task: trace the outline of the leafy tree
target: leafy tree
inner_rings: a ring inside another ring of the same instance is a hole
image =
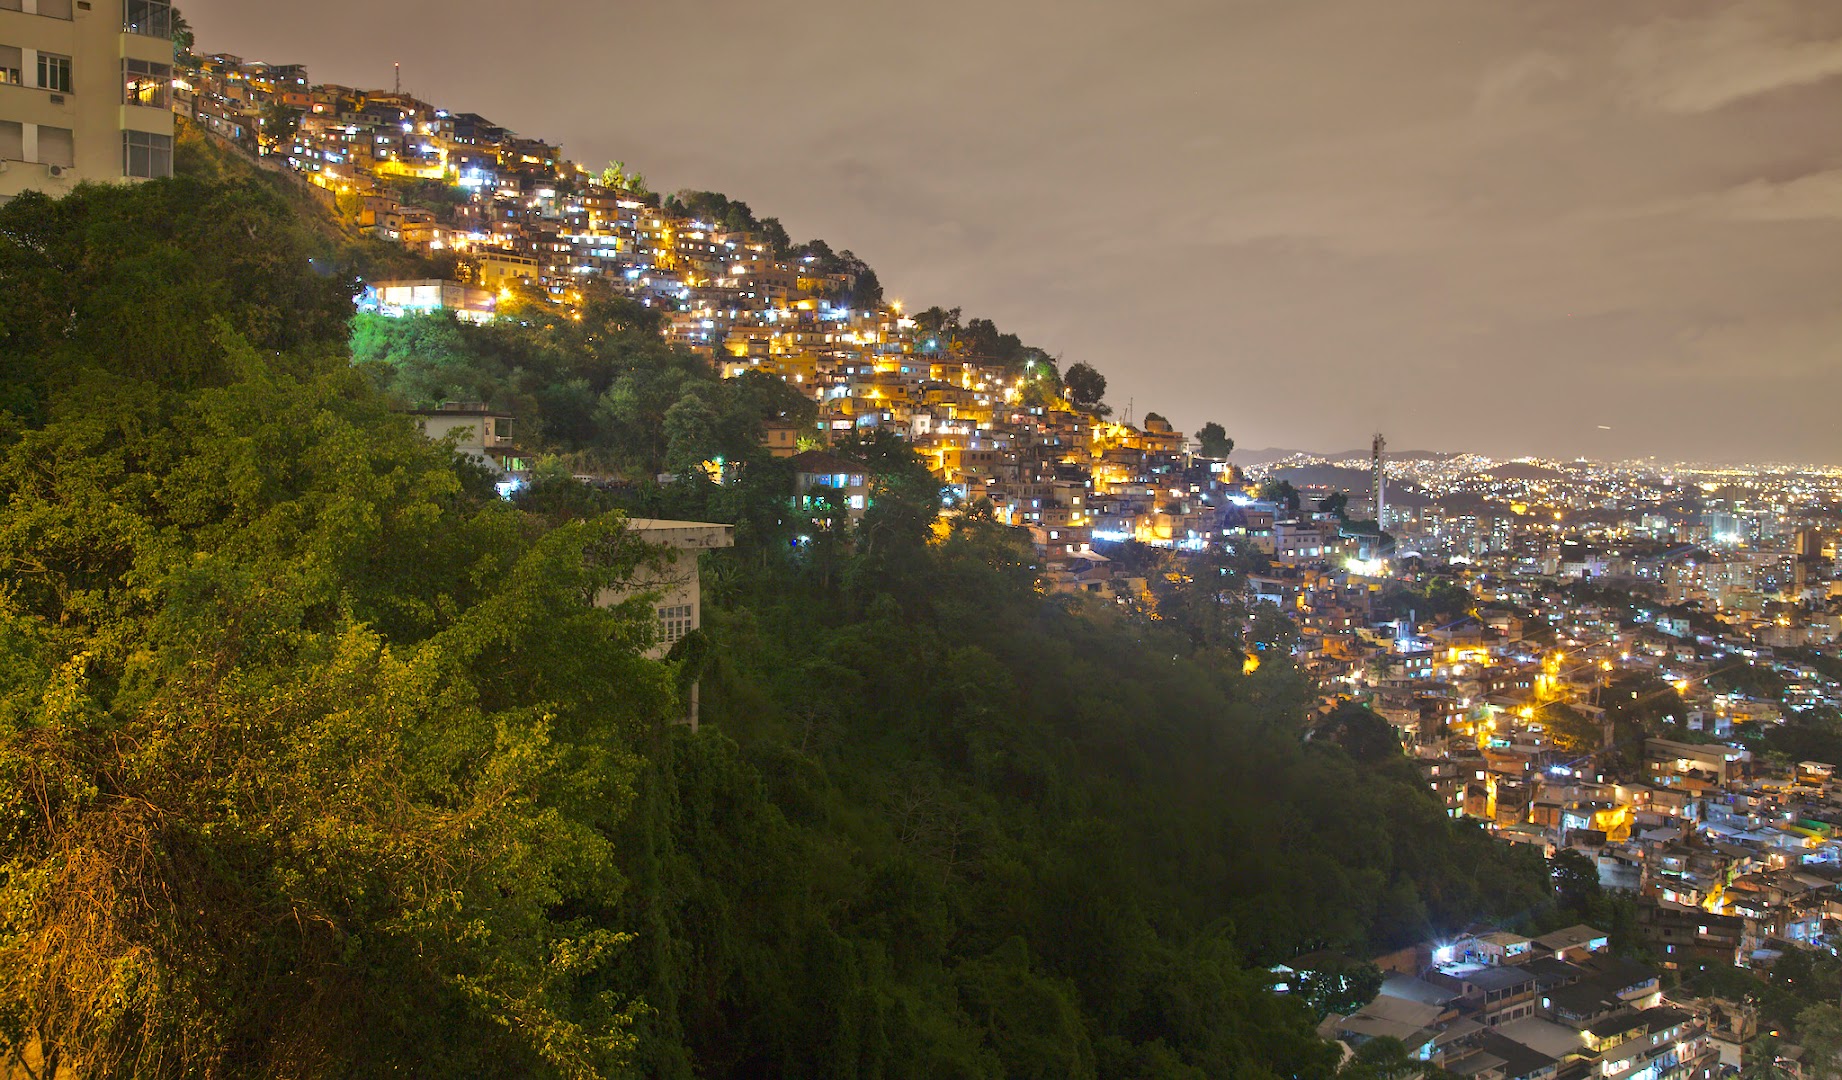
[[[1233,439],[1229,437],[1221,424],[1212,421],[1204,424],[1198,429],[1197,437],[1201,454],[1206,457],[1224,459],[1231,455],[1235,444]]]
[[[931,353],[951,351],[960,331],[961,308],[945,309],[935,306],[916,313],[913,318],[923,339],[921,345],[923,352]]]
[[[748,204],[715,192],[684,190],[665,200],[664,208],[671,214],[706,221],[726,231],[756,231],[760,226]]]
[[[1085,362],[1079,362],[1070,366],[1063,374],[1063,382],[1073,403],[1079,407],[1090,408],[1100,405],[1105,395],[1107,384],[1105,377]]]
[[[265,153],[281,152],[295,138],[302,115],[300,110],[275,103],[263,105],[259,115],[260,145]]]
[[[1582,752],[1598,749],[1603,742],[1603,729],[1601,725],[1565,703],[1556,702],[1546,706],[1537,714],[1537,718],[1546,728],[1555,745],[1563,750]]]
[[[783,261],[791,257],[792,245],[790,237],[778,218],[760,218],[759,225],[760,231],[766,241],[775,260]]]
[[[1335,491],[1318,502],[1317,510],[1321,513],[1333,514],[1342,520],[1347,520],[1348,493],[1341,491]]]
[[[1557,853],[1549,862],[1549,874],[1553,883],[1558,906],[1561,910],[1577,920],[1583,921],[1589,918],[1595,905],[1603,895],[1598,869],[1591,858],[1574,849],[1565,849]]]
[[[636,172],[629,171],[623,161],[610,161],[599,177],[603,186],[629,191],[636,195],[645,196],[650,194],[643,176]]]
[[[283,1073],[391,1062],[487,1074],[600,1071],[630,1050],[627,1006],[587,990],[623,935],[549,917],[556,906],[608,907],[619,894],[604,831],[624,804],[623,744],[670,712],[664,668],[639,657],[648,632],[644,609],[594,609],[585,599],[631,575],[641,559],[611,519],[532,536],[503,508],[472,494],[450,458],[366,396],[348,372],[299,379],[265,374],[181,395],[98,377],[53,398],[48,425],[15,438],[0,461],[0,491],[13,509],[0,535],[0,564],[36,566],[30,585],[6,597],[2,652],[13,658],[0,754],[16,814],[0,847],[6,869],[0,903],[15,914],[0,954],[0,1033],[59,1053],[82,1073]],[[20,802],[35,776],[55,785],[56,798]],[[476,1040],[452,1042],[454,1023],[475,1023]]]
[[[1383,977],[1379,969],[1371,963],[1342,960],[1323,962],[1300,973],[1298,993],[1308,1002],[1320,1017],[1332,1014],[1349,1015],[1376,998],[1381,989]]]
[[[1288,517],[1297,515],[1301,506],[1302,496],[1288,480],[1270,478],[1263,482],[1257,492],[1257,496],[1260,500],[1274,503],[1281,508]]]
[[[176,6],[171,13],[175,60],[175,63],[184,64],[190,63],[195,45],[195,34],[193,29]]]
[[[1801,1044],[1806,1052],[1806,1064],[1812,1076],[1826,1080],[1842,1076],[1842,1010],[1829,1002],[1810,1006],[1798,1015],[1797,1022]]]
[[[1347,702],[1340,707],[1317,728],[1318,733],[1333,741],[1357,761],[1367,763],[1393,763],[1402,760],[1402,740],[1395,728],[1368,708]]]
[[[696,469],[705,461],[718,456],[717,433],[718,416],[714,408],[695,392],[687,392],[664,413],[662,428],[666,446],[664,462],[667,469],[682,474]]]
[[[1455,1075],[1446,1070],[1430,1066],[1415,1057],[1401,1040],[1386,1035],[1366,1040],[1354,1049],[1350,1058],[1339,1069],[1336,1075],[1347,1080],[1449,1080]]]

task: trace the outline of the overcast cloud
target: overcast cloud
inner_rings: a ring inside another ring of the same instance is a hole
[[[1161,411],[1186,430],[1215,418],[1243,445],[1351,449],[1382,429],[1393,446],[1524,454],[1842,461],[1842,4],[1832,0],[1042,0],[814,0],[777,6],[721,0],[556,0],[526,5],[463,0],[182,0],[203,49],[308,65],[316,80],[386,87],[400,59],[406,88],[451,109],[479,112],[593,165],[621,157],[659,189],[718,189],[874,264],[892,298],[961,307],[1065,358],[1101,368],[1117,404]]]

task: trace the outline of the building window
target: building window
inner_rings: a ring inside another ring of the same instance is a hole
[[[38,56],[38,88],[52,91],[68,93],[72,91],[71,59],[66,56],[41,52]]]
[[[172,136],[125,130],[123,176],[139,178],[164,178],[173,176],[173,141]]]
[[[173,36],[173,12],[170,0],[124,0],[124,17],[123,28],[126,33],[169,39]]]
[[[38,160],[41,164],[69,168],[75,165],[74,144],[74,133],[72,129],[39,125],[37,130],[38,136]]]
[[[691,605],[673,605],[657,608],[657,613],[661,643],[669,646],[675,644],[691,631],[693,618]]]
[[[22,51],[19,47],[0,45],[0,84],[11,84],[16,85],[22,83]]]
[[[19,122],[0,120],[0,160],[24,160],[24,126]]]
[[[124,104],[166,109],[169,105],[172,76],[172,66],[167,64],[128,59],[123,61]]]

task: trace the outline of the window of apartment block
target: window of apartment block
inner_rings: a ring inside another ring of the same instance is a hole
[[[0,0],[0,10],[22,11],[22,6],[21,0]]]
[[[72,91],[71,58],[41,51],[38,55],[37,76],[37,84],[40,89],[68,93]]]
[[[123,134],[124,142],[124,176],[139,178],[165,178],[173,175],[173,140],[171,136],[126,130]]]
[[[37,130],[38,136],[38,159],[40,163],[54,166],[71,167],[75,165],[74,144],[74,133],[72,129],[40,125]]]
[[[164,108],[169,106],[172,69],[171,64],[157,63],[129,59],[124,61],[124,104]]]
[[[124,0],[124,31],[134,34],[171,39],[173,31],[172,4],[167,0]]]
[[[39,15],[68,20],[73,19],[72,0],[38,0],[37,11]]]
[[[24,161],[24,128],[22,123],[18,122],[0,120],[0,160]]]
[[[0,45],[0,84],[18,84],[22,82],[22,50],[17,47]]]

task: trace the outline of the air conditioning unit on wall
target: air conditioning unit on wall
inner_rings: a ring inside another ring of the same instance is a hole
[[[54,178],[63,178],[70,170],[68,166],[54,165],[50,165],[48,168],[50,176]]]

